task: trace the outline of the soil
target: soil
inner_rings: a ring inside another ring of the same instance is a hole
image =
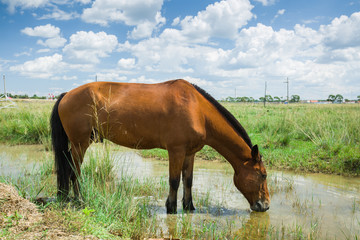
[[[96,237],[90,236],[83,236],[76,233],[72,233],[64,227],[65,225],[53,212],[44,210],[42,213],[36,205],[28,200],[21,197],[13,186],[5,185],[7,184],[0,183],[0,239],[2,235],[6,239],[59,239],[64,240],[69,239],[97,239]]]

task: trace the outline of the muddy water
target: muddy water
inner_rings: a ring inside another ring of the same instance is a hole
[[[36,170],[45,159],[50,156],[51,153],[45,151],[43,146],[39,145],[18,145],[14,146],[0,145],[0,176],[17,176],[26,172]]]
[[[167,215],[165,208],[165,198],[152,202],[152,211],[162,225],[159,231],[173,236],[177,230],[173,228],[175,222],[185,218],[189,219],[194,228],[210,228],[214,225],[218,228],[231,228],[231,232],[236,232],[251,238],[251,234],[248,231],[259,226],[272,231],[274,237],[281,239],[283,232],[291,233],[295,236],[312,237],[326,239],[342,239],[360,237],[360,178],[350,178],[332,175],[316,174],[296,174],[291,172],[269,171],[269,187],[271,194],[271,205],[270,210],[264,213],[254,213],[249,210],[249,205],[244,197],[238,192],[233,183],[233,171],[229,163],[225,163],[204,161],[197,159],[195,163],[193,190],[194,203],[197,210],[192,214],[182,214],[181,204],[182,194],[182,185],[179,189],[178,200],[178,215]],[[125,174],[133,176],[140,179],[155,178],[166,180],[168,176],[168,162],[141,158],[136,152],[114,151],[115,170],[118,175]],[[30,170],[36,167],[41,160],[49,156],[43,151],[41,146],[18,146],[12,147],[0,146],[0,175],[17,175],[25,170]]]
[[[229,163],[225,163],[204,161],[197,159],[195,163],[193,190],[195,206],[198,210],[193,214],[186,214],[191,220],[193,224],[204,228],[204,222],[210,223],[214,222],[218,226],[226,227],[231,226],[235,231],[244,231],[243,227],[253,228],[259,225],[268,230],[271,226],[278,233],[277,237],[281,237],[283,228],[287,233],[292,232],[293,236],[314,237],[320,237],[324,239],[335,238],[339,239],[350,238],[360,235],[360,178],[351,178],[333,175],[317,174],[296,174],[292,172],[269,171],[269,187],[271,194],[271,206],[269,211],[265,213],[252,213],[249,209],[249,205],[245,198],[238,192],[233,183],[233,171]],[[125,168],[127,173],[140,178],[155,177],[167,178],[168,165],[167,161],[160,161],[144,159],[132,151],[118,154],[118,166]],[[173,223],[184,216],[180,214],[174,216],[165,214],[165,199],[155,203],[155,212],[164,225],[163,229],[171,234]],[[180,186],[178,200],[178,212],[182,213],[182,186]]]

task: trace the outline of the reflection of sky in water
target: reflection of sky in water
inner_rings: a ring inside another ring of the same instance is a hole
[[[36,170],[43,161],[48,157],[51,152],[45,152],[44,147],[39,145],[22,145],[12,146],[0,145],[0,175],[4,176],[5,175],[17,176],[25,171],[31,171]]]
[[[354,236],[354,234],[360,235],[360,179],[332,175],[318,174],[310,174],[302,175],[289,172],[269,171],[269,188],[280,188],[271,197],[270,211],[263,213],[254,213],[250,214],[249,205],[244,197],[235,187],[233,183],[233,172],[229,163],[224,163],[195,160],[193,191],[195,207],[199,199],[209,196],[209,206],[198,208],[194,214],[186,214],[195,225],[208,221],[216,221],[218,226],[225,226],[231,221],[238,230],[244,223],[260,223],[268,220],[273,227],[281,229],[282,224],[288,228],[295,229],[296,224],[303,226],[307,229],[311,229],[311,224],[319,223],[323,238],[342,238]],[[0,175],[19,175],[24,169],[31,170],[45,159],[52,158],[52,153],[44,151],[42,146],[0,146]],[[168,179],[168,162],[155,160],[143,159],[135,152],[112,151],[115,164],[115,171],[119,177],[123,174],[130,175],[138,179],[155,178],[161,178]],[[153,210],[156,215],[164,224],[164,231],[169,229],[173,222],[183,215],[167,215],[165,211],[165,198],[153,201]],[[182,183],[178,192],[178,212],[182,212]],[[291,184],[292,190],[286,191]]]

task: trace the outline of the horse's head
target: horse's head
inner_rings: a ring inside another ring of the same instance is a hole
[[[238,190],[243,194],[250,204],[250,208],[254,211],[263,212],[269,209],[270,201],[266,178],[267,176],[266,170],[261,159],[257,144],[251,150],[251,159],[247,159],[242,163],[243,165],[237,169],[234,175],[234,183]]]

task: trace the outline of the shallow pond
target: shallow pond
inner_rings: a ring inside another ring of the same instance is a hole
[[[269,238],[283,238],[282,234],[292,232],[293,236],[304,238],[343,239],[360,237],[360,178],[349,178],[335,175],[313,174],[301,174],[289,172],[269,171],[269,177],[268,184],[271,195],[271,207],[266,213],[255,213],[250,211],[248,202],[236,188],[233,183],[233,171],[229,163],[205,161],[198,159],[195,162],[193,188],[193,194],[196,211],[191,214],[182,214],[182,186],[180,186],[178,196],[178,215],[167,215],[165,208],[165,198],[156,201],[152,200],[152,211],[162,225],[160,231],[169,235],[174,235],[174,222],[186,218],[194,227],[205,228],[217,227],[230,228],[232,232],[238,232],[240,236],[250,238],[263,236],[260,231],[271,231],[273,235]],[[136,152],[124,151],[114,151],[115,170],[118,175],[127,174],[145,180],[150,177],[166,181],[168,176],[168,162],[141,158]],[[0,146],[0,175],[18,175],[25,170],[33,169],[45,157],[51,157],[48,152],[44,152],[40,146]]]

